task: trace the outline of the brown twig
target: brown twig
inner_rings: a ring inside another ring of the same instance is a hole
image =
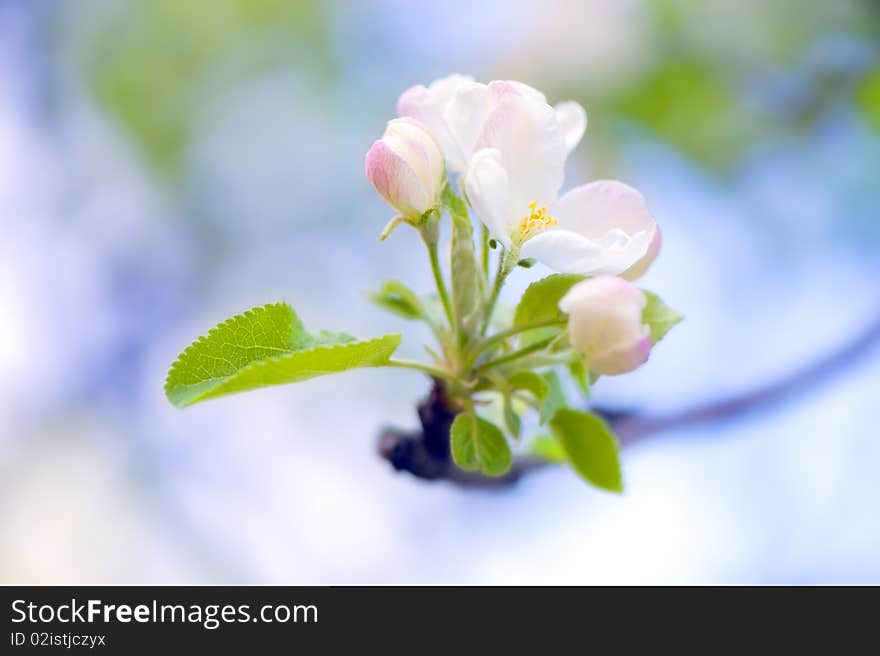
[[[669,414],[645,415],[637,412],[592,409],[609,423],[622,445],[629,445],[665,431],[691,428],[703,424],[738,419],[745,415],[789,400],[813,386],[825,383],[858,360],[880,341],[880,315],[861,332],[841,347],[790,374],[747,391],[693,406]],[[551,463],[531,457],[518,458],[509,472],[499,478],[489,478],[476,473],[465,472],[454,465],[450,457],[448,433],[453,419],[459,410],[446,395],[444,382],[435,378],[432,392],[418,407],[422,431],[403,432],[391,427],[383,431],[379,443],[379,454],[397,469],[426,480],[444,480],[459,486],[475,488],[495,488],[511,486],[527,474]]]

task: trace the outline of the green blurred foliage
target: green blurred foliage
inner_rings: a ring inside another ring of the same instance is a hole
[[[332,71],[333,63],[326,36],[327,5],[318,0],[135,0],[121,4],[84,44],[85,66],[89,84],[99,104],[116,117],[144,151],[151,162],[167,175],[175,177],[180,173],[183,152],[203,94],[210,85],[248,77],[284,66],[296,67],[306,61],[311,70],[320,72],[325,77]]]
[[[857,89],[856,98],[857,104],[870,124],[877,130],[880,130],[880,67],[877,67],[866,75]]]
[[[698,60],[673,60],[650,72],[637,87],[631,87],[614,101],[614,115],[636,121],[652,130],[656,135],[679,147],[687,154],[706,164],[717,168],[730,165],[740,145],[752,139],[758,132],[757,126],[744,115],[731,86]]]
[[[867,45],[880,43],[880,4],[861,0],[842,0],[834,3],[781,0],[775,2],[699,3],[683,0],[658,0],[644,4],[650,18],[646,60],[627,78],[617,78],[614,85],[603,89],[588,78],[556,90],[557,97],[570,97],[584,103],[590,114],[605,117],[602,123],[591,124],[590,135],[602,168],[614,169],[616,154],[626,130],[608,118],[623,119],[625,124],[648,132],[719,175],[731,171],[754,144],[765,140],[796,138],[813,129],[829,107],[850,96],[854,71],[817,64],[816,59],[829,40],[853,40]],[[858,105],[876,123],[880,98],[880,79],[875,72],[866,79],[858,92]],[[790,82],[798,94],[788,98],[778,84]]]

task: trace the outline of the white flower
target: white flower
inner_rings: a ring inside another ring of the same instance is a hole
[[[574,105],[566,103],[554,109],[534,94],[514,91],[506,94],[483,125],[464,179],[464,189],[467,197],[494,238],[507,248],[526,258],[532,257],[561,272],[591,275],[606,273],[633,278],[644,272],[656,255],[660,242],[659,231],[642,195],[633,188],[617,181],[600,181],[574,188],[559,199],[565,161],[577,131],[564,128],[567,120],[576,124]]]
[[[418,220],[428,210],[437,206],[445,177],[445,168],[443,155],[438,144],[425,126],[410,117],[390,120],[382,138],[376,141],[367,153],[365,160],[366,175],[381,196],[406,219],[412,221]]]
[[[485,84],[475,82],[470,76],[452,75],[435,81],[427,87],[421,85],[413,86],[402,94],[398,101],[398,115],[415,118],[428,127],[436,137],[445,154],[450,170],[464,174],[471,157],[478,147],[485,147],[485,143],[479,143],[487,123],[497,122],[496,113],[506,111],[505,100],[513,96],[521,97],[539,111],[546,109],[547,118],[554,123],[553,129],[561,136],[563,145],[567,152],[574,148],[581,139],[587,124],[586,113],[578,103],[564,102],[551,109],[543,94],[528,85],[514,81],[495,81]]]
[[[583,356],[586,364],[590,371],[597,374],[612,375],[627,373],[637,368],[648,359],[651,346],[650,328],[642,322],[642,313],[647,301],[644,293],[631,283],[615,276],[598,276],[575,284],[559,302],[560,309],[569,315],[568,328],[569,341],[574,349]]]

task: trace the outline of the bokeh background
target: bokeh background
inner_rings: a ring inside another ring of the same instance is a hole
[[[162,396],[165,371],[180,349],[219,320],[256,304],[288,299],[309,325],[367,336],[406,330],[403,355],[418,356],[422,334],[371,306],[364,295],[387,278],[398,277],[427,292],[431,279],[414,231],[399,230],[384,244],[376,236],[390,214],[363,177],[363,155],[391,117],[400,90],[451,72],[523,80],[545,91],[551,100],[576,99],[587,108],[591,124],[570,165],[567,186],[602,177],[620,178],[644,191],[664,231],[664,253],[642,282],[688,316],[635,374],[596,385],[595,400],[607,406],[664,412],[773,380],[851,339],[880,309],[880,4],[867,1],[497,0],[490,2],[340,2],[264,0],[1,0],[0,21],[0,578],[3,583],[880,583],[880,432],[877,421],[880,355],[875,348],[831,381],[819,381],[792,401],[734,421],[661,433],[624,451],[626,493],[618,497],[590,489],[565,468],[540,470],[509,490],[474,492],[397,475],[375,453],[376,434],[385,424],[416,425],[414,405],[428,385],[416,372],[366,370],[175,410]],[[521,271],[506,299],[538,273]]]

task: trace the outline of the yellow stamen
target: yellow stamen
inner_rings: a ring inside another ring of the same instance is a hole
[[[521,219],[518,229],[518,233],[514,235],[514,240],[520,245],[537,234],[553,226],[557,225],[558,221],[555,217],[547,215],[547,206],[537,207],[538,201],[536,200],[527,205],[530,213]]]

